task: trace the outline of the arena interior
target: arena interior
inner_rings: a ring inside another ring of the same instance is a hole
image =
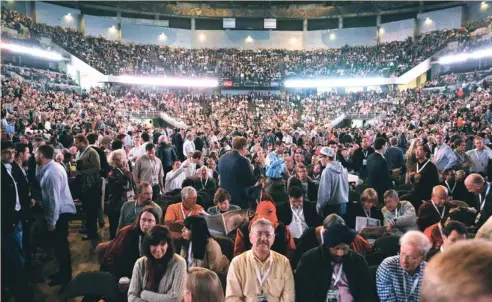
[[[2,301],[50,301],[295,302],[488,302],[492,301],[492,98],[492,1],[33,1],[1,0],[1,141]]]

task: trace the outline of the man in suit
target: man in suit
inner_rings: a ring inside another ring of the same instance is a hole
[[[361,143],[361,148],[356,149],[353,153],[352,158],[352,166],[354,170],[361,179],[366,179],[367,175],[367,158],[375,152],[373,148],[369,146],[369,142],[368,138],[363,137]]]
[[[465,180],[465,185],[468,191],[475,194],[475,201],[476,205],[474,206],[477,211],[477,215],[474,223],[477,228],[479,228],[486,222],[488,218],[492,216],[492,204],[491,183],[485,181],[483,177],[479,174],[474,173],[468,176]]]
[[[25,271],[25,261],[22,247],[23,233],[21,219],[24,210],[21,204],[21,193],[18,184],[19,180],[14,177],[13,169],[15,150],[13,144],[9,141],[1,141],[1,153],[2,163],[1,167],[2,173],[1,184],[2,182],[1,199],[2,237],[2,278],[4,281],[4,286],[10,290],[16,301],[29,301],[27,278]]]
[[[31,192],[26,172],[23,167],[28,161],[31,155],[27,144],[20,143],[16,143],[15,148],[16,154],[13,162],[12,163],[12,176],[16,179],[19,192],[19,197],[22,210],[22,214],[21,219],[23,231],[23,239],[22,246],[24,251],[26,272],[28,272],[31,267],[31,219],[32,219],[30,210],[31,206]]]
[[[290,228],[293,238],[297,241],[307,228],[319,226],[320,222],[320,219],[316,211],[316,203],[304,202],[304,192],[302,188],[297,186],[292,186],[289,190],[289,202],[277,204],[277,213],[278,219]]]
[[[218,167],[220,182],[220,186],[229,192],[230,192],[232,199],[230,203],[240,206],[243,209],[249,209],[251,200],[247,193],[247,189],[255,185],[256,181],[250,161],[243,156],[247,153],[247,139],[243,137],[234,137],[233,142],[233,150],[227,153],[220,158]]]
[[[389,168],[384,155],[386,148],[387,143],[385,139],[379,136],[374,143],[375,153],[369,156],[367,160],[368,182],[369,187],[373,188],[378,194],[379,199],[381,204],[382,203],[384,192],[385,192],[393,187]]]
[[[384,155],[386,159],[388,164],[388,168],[391,170],[399,169],[401,172],[405,172],[404,171],[405,166],[404,155],[401,149],[397,147],[398,141],[397,137],[391,137],[390,140],[390,145],[386,150]]]

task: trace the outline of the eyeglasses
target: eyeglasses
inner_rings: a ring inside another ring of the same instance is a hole
[[[415,262],[419,260],[422,256],[421,255],[417,256],[412,256],[404,254],[398,253],[399,257],[403,259],[407,259],[413,262]]]
[[[155,219],[146,219],[142,218],[141,221],[145,223],[155,223],[156,222]]]
[[[261,232],[257,232],[253,234],[258,237],[259,238],[260,238],[264,235],[267,239],[271,238],[276,235],[274,234],[276,233],[267,232],[263,232],[259,231]]]

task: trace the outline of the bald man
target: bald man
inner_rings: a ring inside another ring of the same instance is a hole
[[[476,227],[479,228],[486,222],[488,218],[492,216],[492,195],[490,192],[491,184],[485,181],[483,177],[479,174],[474,173],[468,176],[465,180],[465,185],[468,191],[475,195],[475,203],[473,206],[477,211],[477,215],[474,222]]]
[[[430,201],[425,201],[420,207],[418,211],[418,218],[417,222],[420,230],[424,231],[428,227],[440,221],[447,219],[450,209],[457,206],[448,200],[448,191],[446,187],[439,185],[433,188],[432,192],[432,196]]]

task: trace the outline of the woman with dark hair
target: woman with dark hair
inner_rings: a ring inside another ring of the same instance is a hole
[[[186,274],[186,261],[180,256],[175,254],[170,231],[166,226],[156,225],[147,232],[143,240],[142,249],[144,256],[136,261],[133,272],[128,293],[128,302],[139,301],[155,301],[180,302],[183,300]]]
[[[223,289],[219,278],[216,273],[207,269],[195,267],[190,269],[187,277],[186,286],[184,294],[184,302],[224,302],[225,300]]]
[[[181,251],[181,256],[185,258],[188,268],[193,267],[201,267],[209,269],[216,272],[226,274],[229,266],[229,261],[225,255],[223,254],[220,246],[214,238],[210,235],[206,221],[203,217],[197,216],[189,216],[184,221],[184,227],[182,232],[184,241],[182,250]]]
[[[142,243],[144,235],[152,227],[159,223],[159,217],[155,208],[151,206],[146,206],[141,212],[133,224],[122,228],[117,234],[114,240],[110,241],[109,245],[106,249],[101,265],[101,270],[110,272],[115,278],[117,280],[123,277],[131,278],[135,263],[143,254]],[[120,288],[121,291],[126,293],[129,288]]]

